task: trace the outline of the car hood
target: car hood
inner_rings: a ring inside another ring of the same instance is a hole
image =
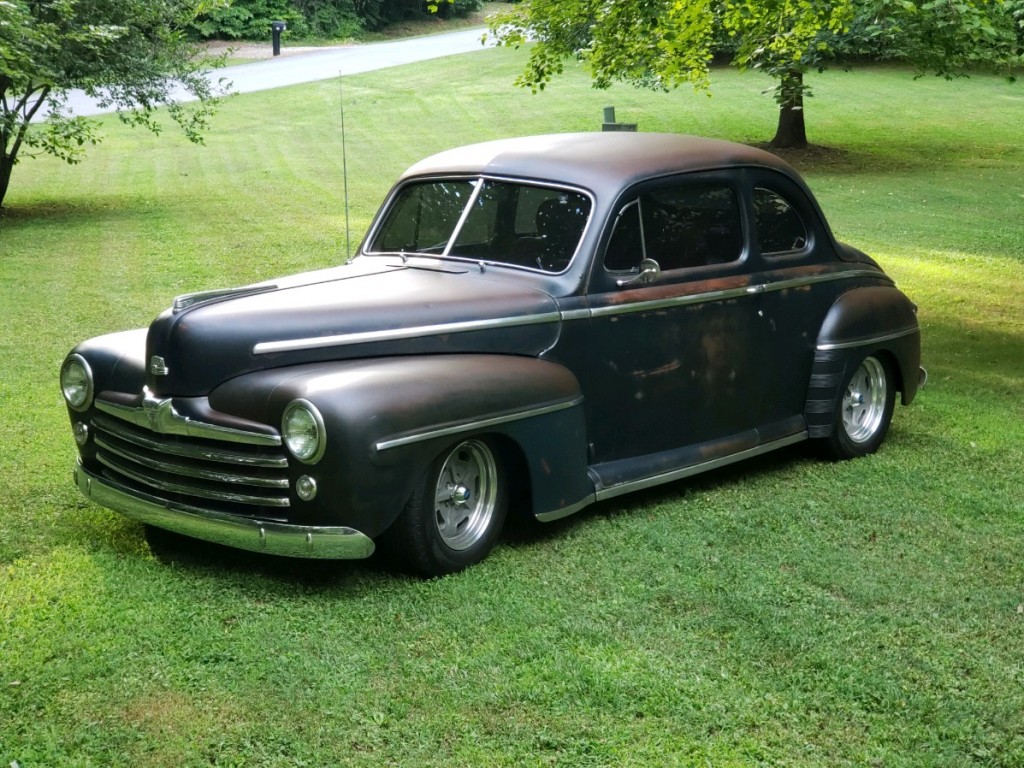
[[[147,385],[152,393],[163,396],[201,396],[228,379],[249,372],[295,364],[387,355],[466,353],[503,353],[535,356],[554,345],[561,327],[557,303],[550,295],[506,275],[493,275],[476,268],[443,266],[429,267],[404,265],[398,260],[361,260],[349,266],[305,274],[240,289],[181,297],[151,324],[147,338]]]

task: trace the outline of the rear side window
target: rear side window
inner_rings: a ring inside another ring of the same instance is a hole
[[[762,188],[756,188],[754,192],[754,214],[758,245],[762,254],[769,256],[777,256],[801,251],[808,245],[807,230],[801,217],[794,207],[784,198],[776,192]]]
[[[605,258],[605,268],[611,271],[626,271],[638,268],[641,258],[654,259],[663,271],[730,263],[740,259],[743,251],[743,235],[739,203],[735,191],[725,184],[691,184],[664,187],[643,193],[620,211]]]

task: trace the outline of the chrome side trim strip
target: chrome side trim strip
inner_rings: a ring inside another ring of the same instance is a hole
[[[301,526],[278,522],[243,518],[181,504],[174,504],[127,489],[114,482],[90,473],[79,464],[75,468],[75,481],[80,491],[88,498],[131,519],[188,536],[245,550],[283,556],[325,559],[357,559],[369,557],[375,549],[373,541],[360,531],[346,527]]]
[[[857,340],[845,342],[820,344],[815,348],[819,351],[827,351],[848,349],[886,342],[918,333],[920,332],[918,326],[903,329],[887,334],[865,338]]]
[[[724,466],[806,440],[808,436],[807,430],[765,444],[716,459],[692,465],[668,472],[598,490],[595,497],[599,501],[614,498],[629,492],[641,490],[688,477]]]
[[[101,416],[95,416],[92,423],[98,431],[107,433],[121,440],[132,444],[143,449],[168,455],[240,466],[246,466],[285,469],[289,466],[287,458],[281,457],[262,457],[249,455],[241,452],[171,443],[164,443],[135,434],[122,426],[119,421]]]
[[[655,311],[668,308],[753,296],[816,284],[840,280],[870,277],[892,281],[882,273],[870,270],[848,270],[844,271],[761,284],[748,285],[731,289],[712,291],[669,298],[596,308],[588,311],[592,317],[603,317],[642,312]]]
[[[575,310],[567,310],[560,313],[562,321],[582,320],[590,319],[592,315],[592,310],[588,309],[579,309]]]
[[[112,444],[101,436],[96,436],[96,445],[104,451],[132,464],[178,476],[233,485],[244,485],[263,488],[288,490],[289,484],[287,478],[271,478],[193,467],[163,458],[155,460],[136,454],[132,454]]]
[[[158,433],[203,438],[222,441],[267,446],[280,446],[282,442],[280,436],[246,431],[197,421],[179,414],[175,409],[170,399],[155,398],[146,390],[142,408],[127,406],[97,399],[95,403],[97,409],[110,415],[141,427]]]
[[[445,427],[436,428],[377,442],[375,447],[377,451],[383,451],[402,446],[441,437],[470,432],[532,417],[544,415],[568,409],[580,405],[583,401],[582,395],[569,401],[512,412],[493,417]]]
[[[247,504],[265,507],[287,508],[291,505],[288,497],[271,497],[219,491],[159,480],[138,473],[126,466],[101,453],[97,455],[97,460],[109,469],[134,481],[160,491],[175,493],[217,501]]]
[[[342,346],[407,339],[446,334],[553,323],[558,323],[562,316],[557,311],[542,314],[484,320],[477,320],[366,332],[341,334],[330,336],[264,342],[256,343],[252,353],[257,355],[318,349],[327,347]]]
[[[591,310],[591,316],[595,318],[653,311],[715,301],[721,301],[750,295],[748,291],[748,285],[734,289],[720,290],[656,300],[642,301],[626,304],[595,308]]]
[[[579,501],[566,507],[551,511],[538,514],[534,516],[538,521],[545,522],[552,522],[572,515],[580,511],[591,504],[595,502],[596,498],[595,494],[589,494]]]
[[[869,278],[879,279],[894,285],[896,284],[890,277],[879,271],[863,269],[859,270],[847,270],[808,277],[794,278],[764,284],[764,292],[772,292],[802,287],[808,285],[846,279]]]

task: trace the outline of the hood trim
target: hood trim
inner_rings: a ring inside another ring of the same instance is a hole
[[[174,299],[172,307],[173,314],[177,314],[185,310],[225,300],[275,291],[279,289],[275,283],[270,285],[259,285],[225,289],[217,289],[181,295]]]
[[[317,337],[260,342],[253,347],[253,355],[259,355],[310,350],[322,348],[418,338],[437,335],[555,323],[561,321],[561,315],[557,310],[540,314],[447,323]]]

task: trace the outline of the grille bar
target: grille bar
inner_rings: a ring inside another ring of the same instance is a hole
[[[103,475],[141,494],[153,495],[167,502],[242,516],[281,519],[290,506],[288,459],[280,445],[268,444],[268,436],[254,433],[250,442],[240,440],[238,430],[223,436],[217,426],[191,421],[187,433],[175,426],[180,420],[170,400],[161,402],[160,407],[166,418],[152,421],[141,417],[143,408],[106,408],[92,418],[96,461],[103,467]],[[169,431],[164,431],[165,424],[171,424]]]
[[[193,459],[236,465],[246,465],[277,468],[287,468],[289,462],[282,455],[255,454],[218,446],[200,445],[193,442],[177,442],[166,439],[162,440],[151,437],[139,430],[130,428],[114,419],[98,415],[94,419],[94,425],[97,429],[114,435],[124,441],[146,450]]]
[[[267,477],[250,474],[233,473],[226,470],[190,466],[170,459],[154,460],[138,454],[133,455],[101,437],[97,437],[97,446],[125,461],[150,469],[196,479],[238,485],[249,485],[266,488],[288,488],[289,484],[287,478]]]
[[[289,500],[285,498],[278,498],[241,494],[200,487],[193,484],[184,484],[163,480],[151,475],[144,475],[137,472],[105,454],[101,454],[97,457],[101,463],[109,469],[125,477],[159,491],[184,494],[201,498],[227,502],[265,506],[282,507],[289,507]]]

